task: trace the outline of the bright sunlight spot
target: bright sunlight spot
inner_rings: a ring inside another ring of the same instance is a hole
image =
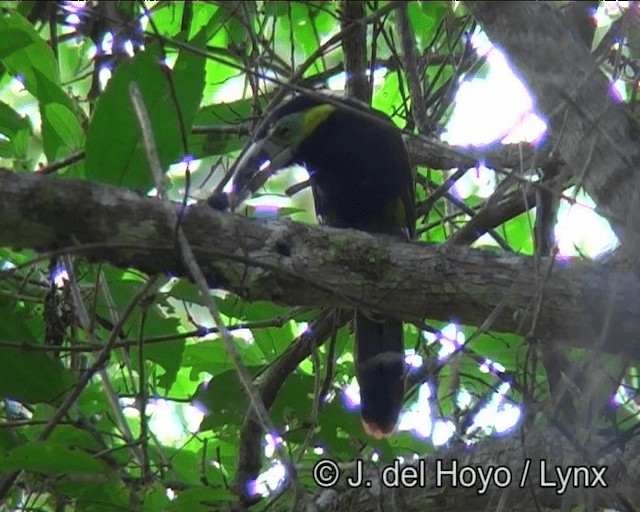
[[[413,369],[417,369],[421,367],[423,363],[423,357],[415,353],[416,350],[410,349],[405,351],[406,355],[405,362],[409,368]]]
[[[475,417],[469,431],[471,433],[477,430],[482,430],[488,434],[495,430],[497,433],[503,433],[509,430],[516,425],[520,418],[521,412],[519,408],[505,401],[505,396],[510,388],[510,383],[503,382],[489,400],[487,405],[480,410]]]
[[[401,415],[398,427],[398,431],[411,431],[420,437],[427,438],[432,434],[433,427],[432,418],[432,412],[430,407],[429,400],[432,394],[430,384],[426,383],[421,385],[419,389],[417,402],[413,405]]]
[[[494,192],[497,182],[496,172],[485,166],[483,162],[479,162],[476,167],[468,172],[460,179],[456,181],[452,188],[453,193],[461,199],[465,199],[473,195],[482,198],[488,198]]]
[[[273,462],[269,469],[260,474],[258,478],[250,484],[249,493],[251,495],[256,495],[267,496],[277,490],[279,486],[284,483],[286,476],[286,468],[279,462]]]
[[[180,446],[194,433],[198,432],[201,423],[204,415],[198,408],[189,404],[175,402],[170,400],[156,399],[148,403],[145,411],[148,418],[149,428],[162,443],[173,446]],[[123,412],[126,417],[139,420],[139,412],[135,405],[135,398],[121,398],[120,402],[123,408]]]
[[[439,420],[435,422],[432,434],[432,441],[434,446],[442,446],[448,442],[455,432],[455,425],[451,421],[445,420]]]
[[[352,410],[358,408],[360,404],[360,400],[359,387],[355,380],[343,389],[343,395],[344,403],[347,409]]]
[[[456,325],[452,323],[443,328],[440,334],[439,340],[441,345],[441,348],[438,355],[440,360],[444,360],[450,355],[459,350],[461,346],[463,346],[466,340],[464,333],[458,329]]]
[[[571,204],[567,201],[562,201],[559,208],[558,217],[558,222],[555,227],[555,236],[560,256],[575,256],[584,255],[595,257],[606,251],[612,250],[617,244],[617,239],[608,222],[594,212],[595,204],[591,198],[583,192],[575,193],[575,189],[573,188],[565,193],[566,197],[575,197],[575,204]]]
[[[523,83],[518,79],[510,67],[503,53],[491,45],[483,32],[477,31],[472,35],[472,44],[479,54],[485,56],[489,65],[489,70],[484,78],[477,77],[461,82],[455,98],[455,105],[452,117],[442,138],[453,145],[466,146],[483,146],[498,141],[509,143],[522,141],[536,143],[542,139],[547,125],[534,111],[532,99]]]

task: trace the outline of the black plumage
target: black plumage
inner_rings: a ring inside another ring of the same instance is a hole
[[[258,186],[266,179],[255,179],[259,172],[269,174],[296,163],[305,166],[309,172],[317,214],[327,225],[412,238],[414,234],[415,214],[412,172],[401,134],[386,115],[357,102],[344,100],[336,104],[305,96],[298,96],[274,111],[256,136],[256,140],[237,165],[232,202]],[[357,311],[355,315],[356,375],[360,388],[363,423],[367,432],[378,439],[390,434],[395,427],[404,397],[404,351],[402,322],[396,319],[376,316],[369,312]]]

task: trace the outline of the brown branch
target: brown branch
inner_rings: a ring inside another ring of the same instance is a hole
[[[531,257],[417,243],[405,243],[361,232],[276,220],[265,222],[217,212],[205,206],[193,206],[182,213],[182,226],[211,287],[227,288],[248,300],[262,300],[307,306],[360,307],[413,322],[431,319],[479,326],[500,306],[490,330],[516,333],[528,330],[539,291],[540,269],[549,269],[549,261],[543,258],[538,266]],[[149,274],[166,273],[183,277],[188,276],[175,251],[173,230],[167,225],[165,206],[155,200],[112,186],[0,170],[0,245],[45,251],[58,248],[81,254],[93,261],[105,261],[114,265],[137,268]],[[601,332],[602,312],[612,308],[613,316],[603,350],[638,357],[639,349],[635,341],[640,325],[640,304],[636,299],[639,281],[633,270],[579,260],[571,264],[557,263],[544,291],[546,299],[536,317],[547,337],[572,346],[592,347],[595,332]]]
[[[407,75],[407,79],[411,98],[411,111],[416,125],[420,134],[427,134],[432,132],[432,127],[429,119],[424,101],[424,96],[422,90],[421,81],[418,69],[418,58],[415,46],[415,37],[410,22],[408,14],[408,5],[405,3],[400,3],[396,12],[396,22],[401,39],[403,67]]]
[[[352,318],[352,313],[344,311],[325,310],[315,321],[311,323],[308,330],[290,344],[286,351],[271,364],[268,369],[261,377],[257,388],[261,399],[267,409],[273,405],[279,391],[289,376],[298,366],[305,359],[318,347],[325,343],[334,331],[340,328]],[[262,440],[264,431],[257,419],[254,411],[251,408],[245,417],[240,433],[236,477],[234,484],[234,490],[247,505],[257,498],[250,495],[249,483],[256,479],[262,466]]]
[[[351,1],[342,3],[343,14],[341,18],[341,27],[344,33],[342,43],[344,55],[346,78],[346,96],[358,99],[368,104],[370,103],[372,91],[366,72],[367,66],[367,27],[365,23],[365,1]]]

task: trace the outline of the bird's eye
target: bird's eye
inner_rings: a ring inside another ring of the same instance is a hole
[[[290,136],[291,130],[290,126],[286,124],[282,124],[275,127],[274,128],[274,134],[279,138],[287,138]]]

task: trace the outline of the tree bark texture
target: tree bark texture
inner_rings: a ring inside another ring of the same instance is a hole
[[[486,327],[494,331],[530,334],[573,346],[591,348],[597,339],[602,351],[640,356],[636,335],[640,328],[640,304],[636,299],[639,279],[634,271],[596,262],[576,260],[571,262],[472,249],[406,242],[356,231],[295,223],[284,220],[253,220],[195,205],[182,212],[181,223],[211,286],[230,290],[248,300],[266,300],[293,305],[357,307],[415,322],[422,322],[424,318]],[[66,250],[118,266],[135,268],[150,274],[165,273],[177,276],[187,276],[174,248],[174,231],[169,224],[166,208],[160,201],[112,186],[0,170],[0,246],[38,250]]]

